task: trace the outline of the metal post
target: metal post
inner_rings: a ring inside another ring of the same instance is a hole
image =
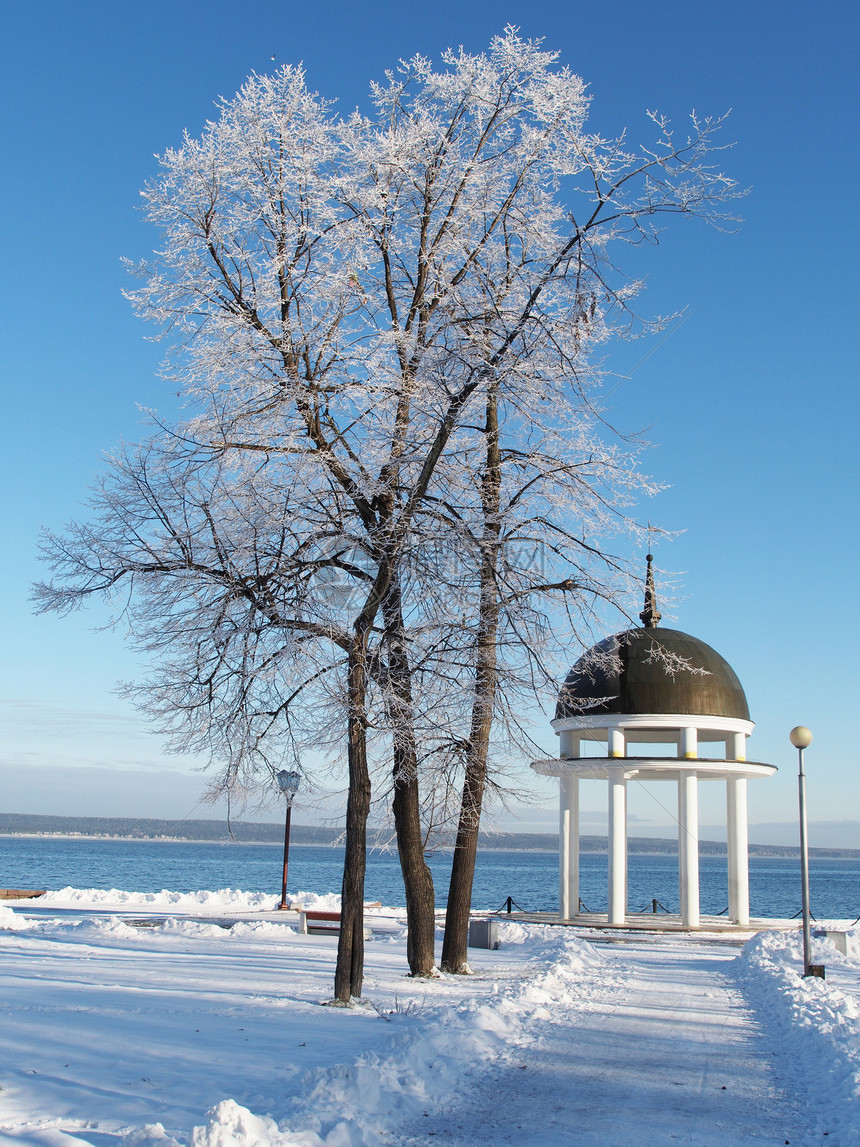
[[[809,976],[811,960],[811,934],[809,890],[807,824],[805,780],[803,752],[803,747],[798,747],[799,767],[798,781],[799,791],[800,839],[802,892],[803,938],[804,976]]]
[[[811,922],[809,888],[808,849],[806,799],[806,793],[803,750],[812,743],[812,732],[804,726],[797,726],[791,730],[790,737],[791,742],[798,750],[798,779],[802,896],[804,977],[812,976],[824,978],[824,965],[813,965],[811,958]]]
[[[291,818],[292,804],[292,800],[288,798],[286,812],[284,844],[283,863],[283,874],[281,900],[278,906],[279,911],[289,908],[286,898],[287,894],[288,864]]]
[[[293,799],[298,789],[301,777],[299,773],[280,770],[275,776],[279,788],[286,798],[286,810],[282,886],[281,901],[277,907],[281,911],[290,907],[287,901],[287,886],[291,815]]]

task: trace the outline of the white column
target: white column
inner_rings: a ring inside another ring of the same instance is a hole
[[[686,858],[686,825],[685,821],[686,809],[683,797],[684,796],[683,783],[684,774],[679,771],[678,788],[678,812],[677,816],[678,834],[679,895],[679,915],[681,911],[680,905],[683,898],[682,888],[685,884]]]
[[[727,742],[727,758],[739,761],[746,761],[746,735],[743,733],[734,733]]]
[[[577,730],[562,730],[560,734],[560,757],[564,759],[579,758],[581,755],[580,747],[581,735]]]
[[[566,773],[560,777],[559,872],[559,918],[567,921],[577,914],[579,903],[579,780],[574,774]]]
[[[683,785],[684,773],[679,770],[678,791],[678,812],[677,816],[678,834],[679,897],[679,915],[684,895],[683,890],[686,886],[686,846],[687,842],[686,829],[686,806],[684,802],[684,790]],[[684,759],[687,746],[686,734],[687,730],[682,728],[678,730],[677,749],[677,755],[679,759]]]
[[[627,901],[627,837],[626,782],[622,769],[611,769],[608,785],[609,802],[608,833],[609,838],[608,875],[608,924],[623,925],[626,919]]]
[[[697,777],[695,772],[682,771],[679,778],[679,891],[681,922],[688,927],[697,927],[699,922],[698,806]]]
[[[747,778],[728,778],[727,783],[727,843],[729,918],[736,924],[749,925],[748,821],[747,804]]]
[[[678,757],[685,759],[696,759],[698,755],[697,738],[697,728],[681,728],[679,735],[679,750]]]
[[[612,727],[608,729],[608,756],[611,758],[624,758],[626,751],[625,738],[625,734],[623,729],[616,727]]]

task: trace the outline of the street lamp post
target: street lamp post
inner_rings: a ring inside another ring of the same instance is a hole
[[[790,733],[790,740],[793,746],[797,748],[799,761],[798,774],[802,895],[804,977],[815,977],[824,978],[824,966],[811,963],[811,922],[809,888],[808,846],[807,831],[806,793],[803,751],[812,743],[813,735],[806,726],[795,726]]]
[[[283,910],[289,907],[286,899],[287,893],[288,863],[292,804],[294,798],[298,790],[301,777],[299,773],[281,770],[275,775],[280,790],[286,797],[286,812],[283,863],[282,892],[278,909]]]

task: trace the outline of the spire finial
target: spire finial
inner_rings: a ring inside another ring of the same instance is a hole
[[[646,575],[644,609],[639,616],[645,628],[657,628],[662,616],[657,608],[652,567],[653,556],[648,552],[647,557],[647,570]]]

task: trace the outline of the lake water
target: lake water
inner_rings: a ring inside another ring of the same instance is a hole
[[[280,895],[282,846],[75,838],[2,836],[0,840],[0,887],[38,889],[91,888],[154,892],[164,889],[183,892],[229,888]],[[478,854],[473,900],[475,909],[498,910],[509,895],[525,912],[558,909],[558,861],[555,853],[486,850]],[[860,915],[860,860],[814,859],[810,862],[811,907],[817,918],[853,918]],[[800,910],[800,876],[798,859],[750,858],[750,900],[754,916],[789,918]],[[637,855],[629,857],[629,911],[649,910],[654,897],[670,912],[678,912],[677,859],[673,856]],[[309,891],[321,894],[340,891],[343,849],[294,845],[290,849],[289,892]],[[404,899],[397,856],[386,853],[369,854],[365,897],[390,905],[401,905]],[[591,912],[607,911],[607,856],[588,853],[581,858],[581,899]],[[707,914],[719,914],[727,905],[725,857],[701,857],[700,866],[701,910]],[[445,907],[451,856],[443,853],[430,858],[439,907]]]

